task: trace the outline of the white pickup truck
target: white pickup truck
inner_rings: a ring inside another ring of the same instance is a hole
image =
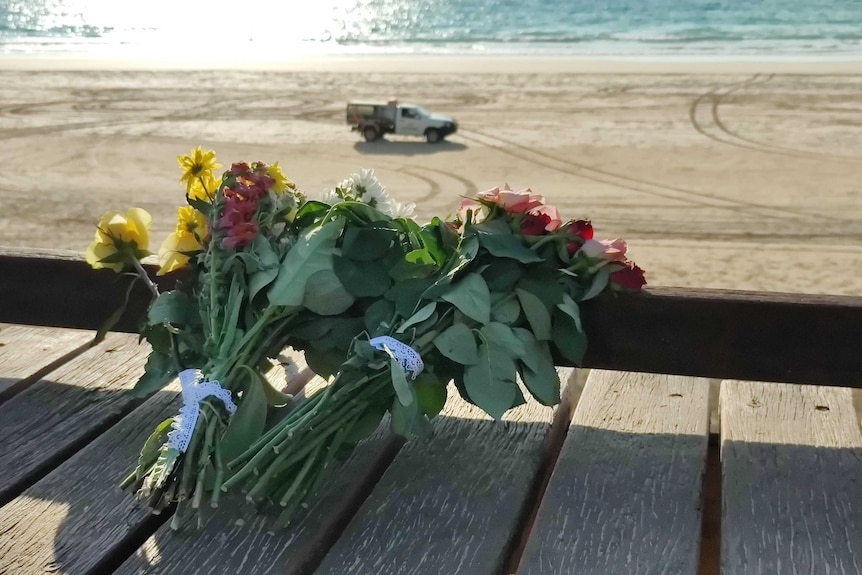
[[[391,100],[385,103],[353,102],[347,104],[346,119],[352,131],[359,131],[365,140],[371,142],[388,133],[403,135],[423,136],[430,143],[440,142],[448,135],[456,132],[458,125],[453,118],[435,115],[416,105],[402,104],[395,100]]]

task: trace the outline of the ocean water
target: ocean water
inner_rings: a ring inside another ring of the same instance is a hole
[[[102,55],[205,59],[256,57],[288,58],[311,54],[373,55],[390,54],[549,56],[674,59],[696,57],[730,59],[783,58],[854,59],[862,56],[862,0],[174,0],[0,0],[0,56]]]

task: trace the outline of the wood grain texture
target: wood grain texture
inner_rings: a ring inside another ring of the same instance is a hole
[[[0,572],[25,575],[47,572],[69,574],[105,573],[130,555],[139,542],[151,535],[168,516],[158,517],[138,507],[132,494],[119,489],[118,483],[134,465],[142,445],[157,424],[177,413],[181,402],[178,382],[174,381],[96,439],[4,507],[0,516]],[[290,376],[302,365],[301,354],[286,351],[281,365],[275,365],[266,376],[275,386],[283,387],[286,372]],[[48,418],[41,423],[49,429],[55,423]],[[127,374],[130,386],[137,378]],[[221,533],[216,542],[220,546],[224,540]],[[183,533],[183,538],[193,534],[194,530]],[[113,336],[125,340],[128,336]]]
[[[149,347],[138,343],[136,337],[126,334],[111,334],[102,344],[87,351],[51,373],[46,377],[0,405],[0,469],[5,470],[0,476],[0,503],[5,501],[88,442],[107,427],[113,424],[140,402],[128,393],[142,373]]]
[[[541,450],[553,417],[553,409],[532,401],[506,414],[501,422],[495,422],[477,408],[463,401],[453,386],[445,408],[435,423],[434,433],[430,438],[410,441],[402,449],[351,523],[316,571],[316,575],[385,574],[411,575],[444,573],[478,575],[500,573],[517,539],[527,500],[536,481],[542,454]],[[562,370],[566,382],[573,370]]]
[[[518,571],[518,575],[551,574],[697,574],[703,475],[708,437],[708,381],[694,378],[592,370],[582,394],[570,430],[547,489]]]
[[[143,443],[156,425],[177,411],[180,405],[179,385],[175,382],[151,398],[135,411],[1,509],[0,518],[0,573],[28,575],[48,572],[66,575],[80,575],[105,572],[94,569],[124,546],[126,540],[159,519],[138,506],[133,495],[117,487],[122,478],[133,466]]]
[[[665,288],[651,288],[635,293],[608,293],[582,304],[583,323],[590,342],[583,363],[585,367],[720,378],[861,387],[862,354],[856,353],[856,342],[862,341],[862,297]],[[113,271],[90,269],[80,254],[0,249],[0,322],[96,329],[121,301],[124,291]],[[139,284],[133,291],[128,309],[115,330],[134,332],[151,295]],[[156,278],[154,265],[147,270],[167,290],[184,278],[180,272]]]
[[[722,574],[862,574],[862,440],[849,389],[748,382],[725,381],[721,389],[723,507],[721,569]]]
[[[225,498],[217,510],[212,510],[199,530],[192,523],[175,532],[167,523],[145,541],[116,571],[114,575],[170,575],[174,574],[199,575],[218,573],[253,573],[257,575],[297,575],[309,572],[310,567],[318,562],[360,503],[379,475],[392,458],[399,444],[388,431],[388,420],[384,420],[377,432],[363,442],[345,462],[331,469],[318,494],[286,529],[274,529],[277,513],[266,512],[259,514],[241,497]],[[316,377],[305,387],[309,395],[325,387],[324,379]]]
[[[0,402],[12,396],[84,350],[93,337],[93,332],[78,330],[0,324]]]

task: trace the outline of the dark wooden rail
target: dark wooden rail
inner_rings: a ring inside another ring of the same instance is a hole
[[[862,388],[862,355],[858,347],[862,339],[862,297],[831,296],[670,288],[651,288],[635,294],[606,295],[583,305],[584,323],[589,343],[584,366],[621,370],[721,378],[853,387]],[[128,280],[108,271],[93,271],[79,254],[17,249],[0,249],[0,322],[91,329],[95,330],[122,300]],[[149,293],[139,284],[133,289],[128,309],[114,330],[133,333],[149,302]],[[170,289],[180,277],[176,276],[157,278],[161,289]]]

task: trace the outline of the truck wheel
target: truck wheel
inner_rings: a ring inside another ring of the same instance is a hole
[[[373,126],[366,126],[363,130],[363,134],[365,141],[372,142],[378,139],[378,133],[377,129]]]
[[[426,132],[426,139],[428,143],[436,143],[441,142],[442,138],[439,131],[435,129],[428,129]]]

